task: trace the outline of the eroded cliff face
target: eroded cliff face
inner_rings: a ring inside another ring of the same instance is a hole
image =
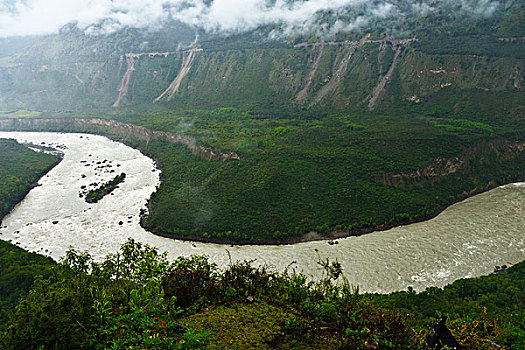
[[[196,53],[201,52],[203,49],[191,49],[184,52],[181,67],[177,75],[165,91],[159,96],[152,101],[154,102],[158,102],[164,99],[171,101],[176,94],[180,93],[180,86],[182,82],[191,69]]]
[[[177,133],[151,130],[147,128],[143,127],[111,120],[99,119],[94,118],[86,119],[66,118],[68,119],[47,119],[11,118],[9,119],[0,119],[0,130],[7,131],[56,131],[85,132],[107,134],[123,138],[129,138],[149,142],[155,139],[162,140],[182,144],[188,147],[192,153],[207,160],[214,161],[224,161],[234,159],[238,160],[241,158],[234,152],[223,152],[219,150],[215,150],[199,144],[196,139],[188,135]]]
[[[58,63],[48,63],[49,59],[42,61],[36,56],[22,61],[12,58],[0,62],[0,107],[4,109],[29,108],[44,110],[96,108],[110,109],[140,106],[195,107],[213,107],[255,103],[280,102],[308,108],[321,105],[342,108],[360,106],[376,109],[387,103],[402,103],[406,101],[416,104],[432,101],[437,93],[458,95],[456,91],[477,91],[481,93],[523,93],[525,77],[525,61],[510,57],[490,57],[470,55],[442,55],[425,53],[417,48],[418,37],[400,39],[388,36],[382,39],[371,39],[370,35],[365,35],[358,41],[302,43],[286,47],[239,49],[209,49],[196,47],[185,51],[163,52],[129,52],[121,56],[72,56]],[[511,45],[523,45],[520,40]]]
[[[504,140],[491,140],[471,147],[467,149],[458,156],[451,158],[437,158],[424,167],[411,172],[396,174],[389,173],[377,175],[374,180],[389,186],[409,187],[416,186],[420,186],[440,180],[445,177],[453,174],[460,173],[467,175],[471,172],[473,166],[480,165],[497,164],[498,161],[511,160],[525,155],[525,142],[515,142]]]

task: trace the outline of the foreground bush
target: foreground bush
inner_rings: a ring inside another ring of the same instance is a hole
[[[296,274],[278,274],[269,272],[264,268],[254,268],[248,263],[234,264],[222,273],[204,257],[179,258],[171,263],[154,249],[131,240],[123,245],[120,254],[108,255],[102,263],[95,263],[88,254],[70,250],[49,280],[38,280],[34,288],[12,313],[2,340],[2,347],[6,349],[70,349],[139,348],[156,349],[199,348],[205,345],[207,338],[205,333],[186,329],[176,322],[181,316],[198,312],[202,307],[219,303],[255,302],[265,299],[278,307],[294,308],[300,316],[299,321],[286,326],[288,332],[297,336],[316,333],[322,329],[330,332],[339,346],[354,348],[373,340],[385,348],[408,348],[410,341],[410,330],[399,315],[379,309],[367,302],[361,301],[347,283],[337,286],[332,276],[318,283],[308,282],[304,276]]]
[[[320,261],[326,277],[315,283],[292,270],[277,274],[262,267],[254,267],[251,262],[233,263],[222,272],[204,256],[180,257],[171,263],[154,248],[129,240],[118,254],[108,255],[103,262],[95,263],[88,254],[70,250],[48,280],[39,279],[32,290],[11,313],[5,330],[0,336],[0,349],[183,349],[220,348],[245,349],[297,348],[310,349],[328,348],[341,349],[424,349],[431,323],[400,312],[398,308],[377,306],[376,302],[386,305],[389,298],[395,302],[425,294],[401,293],[382,297],[360,294],[342,275],[341,266],[336,262]],[[465,349],[519,349],[523,339],[523,322],[500,321],[484,312],[480,315],[473,313],[451,319],[447,326]],[[522,270],[514,269],[509,275]]]
[[[12,314],[1,344],[4,349],[135,349],[200,349],[206,339],[205,334],[187,330],[173,322],[174,316],[165,302],[159,280],[167,273],[169,265],[164,255],[159,255],[156,250],[130,240],[122,246],[121,253],[114,255],[110,255],[101,263],[94,262],[88,254],[70,250],[62,263],[56,268],[55,275],[49,279],[38,281],[28,297],[21,301]]]

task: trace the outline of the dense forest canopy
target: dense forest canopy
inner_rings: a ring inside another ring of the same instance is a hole
[[[0,235],[3,229],[2,220],[15,205],[23,199],[36,181],[59,161],[60,157],[33,151],[19,144],[15,140],[0,139]],[[50,276],[50,268],[54,263],[50,259],[34,253],[28,253],[2,240],[0,244],[0,325],[6,320],[7,310],[15,305],[19,298],[24,296],[31,287],[36,276]]]
[[[45,173],[57,163],[59,157],[41,153],[37,153],[19,144],[13,140],[0,139],[0,197],[2,200],[0,203],[0,220],[19,202],[24,198],[32,184],[36,182],[41,175]]]
[[[141,224],[152,232],[169,237],[228,243],[291,243],[313,236],[323,239],[363,233],[430,218],[456,201],[505,183],[525,180],[525,3],[518,0],[245,0],[241,6],[228,0],[75,1],[9,0],[0,3],[0,130],[91,132],[118,139],[154,158],[162,172],[162,182],[149,203],[149,214]],[[2,241],[0,245],[0,345],[5,349],[130,348],[175,349],[204,348],[318,348],[422,349],[435,316],[449,315],[448,328],[466,349],[522,349],[524,345],[524,262],[486,277],[458,281],[444,289],[430,288],[418,294],[411,290],[387,295],[363,295],[343,277],[338,261],[318,261],[326,278],[313,282],[291,270],[281,274],[240,261],[220,270],[205,257],[178,258],[173,263],[155,249],[130,240],[102,262],[94,262],[88,254],[71,250],[60,264]],[[0,140],[0,219],[23,198],[37,180],[59,161],[58,157],[32,151],[11,140]],[[120,176],[93,191],[94,199],[105,195],[125,177]]]

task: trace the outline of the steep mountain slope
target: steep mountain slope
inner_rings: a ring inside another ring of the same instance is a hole
[[[30,40],[14,49],[12,40],[0,40],[0,48],[12,54],[0,58],[0,107],[5,110],[23,108],[46,110],[81,110],[87,107],[101,109],[124,108],[185,108],[189,106],[211,107],[241,105],[289,104],[301,108],[332,106],[338,109],[360,106],[373,110],[382,106],[403,105],[404,101],[419,104],[434,100],[436,95],[448,95],[441,90],[450,90],[475,91],[481,96],[493,93],[523,93],[525,76],[524,53],[525,40],[521,36],[522,8],[517,5],[507,14],[469,22],[466,30],[463,22],[446,25],[430,23],[417,25],[407,34],[390,35],[387,29],[342,35],[336,41],[302,37],[274,39],[265,38],[264,33],[239,35],[228,39],[215,35],[204,35],[201,40],[195,41],[195,33],[181,24],[161,33],[145,34],[135,30],[127,30],[108,36],[89,36],[73,26],[64,27],[58,35],[45,37],[36,42]],[[505,103],[505,108],[522,110],[523,99]],[[501,103],[493,109],[504,108]]]
[[[106,108],[128,106],[146,106],[161,101],[169,107],[185,107],[196,104],[204,107],[238,105],[249,103],[266,103],[270,99],[301,106],[334,105],[341,109],[351,105],[367,105],[371,110],[382,104],[386,93],[394,94],[393,102],[398,104],[405,100],[419,102],[431,99],[433,94],[450,87],[483,92],[524,92],[525,64],[521,58],[466,55],[429,55],[415,48],[409,40],[380,40],[359,45],[352,43],[329,44],[320,42],[311,46],[280,48],[213,51],[195,49],[179,53],[125,53],[122,64],[119,58],[109,56],[106,61],[88,60],[58,64],[30,64],[14,63],[0,68],[1,79],[0,86],[2,104],[8,108],[63,109],[82,109],[85,105]],[[511,44],[523,47],[523,43],[516,42]]]
[[[324,36],[311,33],[280,35],[278,24],[239,33],[206,33],[178,23],[166,31],[146,33],[130,29],[103,36],[87,35],[74,26],[64,27],[59,34],[21,42],[13,49],[13,41],[0,41],[0,49],[10,47],[0,58],[0,112],[0,117],[29,116],[18,109],[38,110],[46,119],[2,121],[0,128],[104,133],[122,139],[157,159],[164,181],[150,201],[150,216],[143,222],[151,231],[171,237],[229,242],[284,242],[342,236],[429,218],[451,203],[503,183],[523,180],[525,129],[525,61],[523,31],[524,5],[517,1],[500,1],[492,14],[466,16],[463,12],[435,11],[418,18],[385,18],[374,25]],[[335,18],[327,13],[326,25]],[[65,117],[83,117],[68,121]],[[459,7],[459,2],[445,2]]]

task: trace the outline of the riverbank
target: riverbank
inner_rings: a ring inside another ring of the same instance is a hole
[[[45,169],[39,174],[38,174],[36,179],[30,184],[24,192],[21,200],[17,202],[12,203],[5,214],[1,215],[0,216],[0,229],[1,227],[2,221],[4,217],[14,210],[19,203],[23,200],[32,189],[38,186],[39,186],[39,180],[48,174],[53,168],[59,164],[62,159],[61,157],[60,160],[55,164]]]
[[[99,134],[118,141],[123,138],[130,137],[135,140],[149,142],[156,139],[184,145],[195,155],[204,159],[212,161],[224,161],[233,159],[240,160],[239,156],[234,152],[224,152],[204,146],[198,143],[194,137],[180,133],[152,130],[144,127],[109,119],[86,118],[0,118],[0,131],[46,131]]]
[[[46,175],[64,159],[61,155],[52,156],[48,154],[42,154],[38,156],[39,152],[31,151],[25,146],[17,143],[7,147],[0,145],[0,174],[5,176],[4,180],[0,175],[0,194],[3,198],[2,209],[0,212],[0,229],[2,229],[2,220],[7,215],[22,201],[31,190],[37,186],[40,179]],[[9,182],[9,178],[16,179],[19,184],[16,186]],[[20,174],[16,168],[23,168],[24,172]],[[11,140],[0,139],[0,142],[5,141],[11,142]]]
[[[66,157],[18,207],[6,219],[2,239],[17,242],[20,247],[45,254],[59,260],[71,246],[80,251],[89,251],[94,258],[100,259],[107,254],[116,252],[121,244],[129,237],[167,251],[170,258],[205,254],[220,266],[228,266],[230,261],[253,260],[260,264],[267,264],[281,271],[293,267],[317,281],[322,273],[315,261],[337,259],[342,266],[344,275],[364,291],[385,293],[405,289],[408,285],[419,291],[429,286],[443,286],[459,278],[482,275],[492,271],[494,265],[522,262],[524,244],[521,233],[525,230],[525,202],[525,188],[516,184],[500,187],[450,207],[435,218],[418,224],[396,227],[385,233],[378,232],[337,240],[338,244],[330,245],[323,241],[312,241],[290,245],[231,245],[181,241],[152,234],[140,227],[138,213],[145,210],[147,200],[159,184],[159,174],[152,159],[146,157],[138,151],[100,136],[72,134],[40,133],[0,133],[4,137],[11,135],[19,140],[66,146]],[[96,204],[87,204],[78,194],[83,185],[108,182],[115,174],[101,172],[92,167],[85,167],[85,159],[94,164],[107,159],[114,164],[121,164],[118,170],[127,173],[126,181],[113,194]]]
[[[427,221],[435,218],[447,209],[454,205],[477,195],[485,193],[498,187],[514,183],[525,182],[525,176],[506,183],[489,182],[486,186],[479,186],[465,194],[463,194],[457,199],[448,204],[443,206],[432,214],[422,218],[408,220],[403,222],[393,223],[376,227],[358,229],[353,231],[343,230],[333,230],[327,235],[322,235],[314,231],[296,237],[292,237],[285,240],[270,239],[253,242],[255,241],[231,240],[225,239],[203,238],[202,236],[192,235],[187,236],[181,235],[176,235],[160,232],[146,225],[147,215],[141,216],[141,226],[146,230],[161,237],[182,241],[221,244],[236,246],[255,245],[253,246],[264,245],[286,245],[318,241],[326,241],[329,245],[338,244],[337,240],[352,237],[356,237],[377,232],[387,231],[397,227],[407,226]],[[147,206],[149,210],[149,200]]]
[[[216,204],[205,198],[197,199],[197,203],[184,203],[184,198],[170,197],[164,193],[175,193],[185,184],[181,178],[191,176],[191,172],[206,172],[210,169],[219,168],[231,169],[236,167],[228,164],[218,165],[215,161],[230,161],[239,162],[238,168],[245,166],[251,160],[243,160],[234,152],[222,152],[200,145],[195,138],[186,135],[162,131],[156,131],[143,127],[111,120],[90,118],[59,119],[0,119],[0,129],[41,130],[52,130],[82,132],[100,134],[135,148],[154,160],[158,167],[162,170],[160,192],[153,202],[148,200],[147,215],[153,218],[141,217],[141,226],[158,236],[188,241],[235,245],[282,245],[321,240],[335,241],[347,237],[355,237],[404,225],[408,225],[432,219],[452,205],[474,195],[482,193],[503,184],[525,180],[523,173],[518,172],[509,176],[496,175],[483,180],[473,181],[472,187],[460,186],[456,191],[445,190],[446,200],[439,199],[439,206],[429,203],[423,208],[416,206],[409,210],[400,204],[390,204],[384,201],[377,204],[377,209],[368,209],[372,213],[352,222],[352,214],[341,218],[343,225],[328,225],[320,219],[311,222],[301,231],[298,225],[274,227],[273,222],[286,221],[301,222],[301,218],[275,216],[267,228],[263,227],[255,232],[248,232],[249,224],[239,225],[237,221],[250,222],[240,217],[233,217],[221,204],[221,213],[217,213]],[[212,163],[199,165],[198,169],[192,169],[185,175],[166,172],[173,167],[173,162],[180,164],[181,160],[191,164],[196,160],[181,156],[180,159],[171,160],[177,151],[167,151],[161,142],[180,144],[189,149],[193,155]],[[425,187],[425,181],[432,183],[455,176],[457,184],[463,181],[462,177],[468,177],[472,175],[449,175],[450,170],[443,175],[420,179],[421,184],[416,183],[411,191],[420,187]],[[400,184],[382,189],[385,193],[395,192],[397,196],[405,196],[408,190]],[[381,207],[395,206],[399,213],[405,211],[403,215],[381,213]],[[216,224],[204,225],[200,230],[194,222],[210,222],[222,221],[220,230],[213,228]],[[208,212],[203,220],[196,214],[178,215],[184,211]],[[443,191],[439,186],[423,195],[428,199],[432,195]],[[215,197],[229,197],[229,187],[220,193],[210,193]],[[354,210],[358,215],[362,211],[351,208],[333,208],[334,211]],[[504,158],[512,157],[506,149],[498,150]],[[194,225],[191,229],[181,229],[179,225],[186,220],[190,221],[182,226]],[[244,198],[243,203],[256,200],[260,195],[254,195],[249,198]],[[239,208],[242,215],[253,216],[251,212],[243,213],[246,208]],[[169,215],[159,211],[158,206],[170,211]],[[183,206],[190,207],[185,210],[177,209],[178,202]],[[220,181],[241,181],[241,179],[228,178]],[[479,150],[473,150],[468,154],[475,157]],[[470,164],[472,159],[462,160],[462,164]],[[295,234],[288,231],[295,226]],[[157,204],[162,197],[162,205]],[[374,182],[369,186],[378,186]],[[482,153],[476,157],[486,156]],[[172,230],[181,232],[173,234]],[[196,191],[201,191],[198,186]]]

